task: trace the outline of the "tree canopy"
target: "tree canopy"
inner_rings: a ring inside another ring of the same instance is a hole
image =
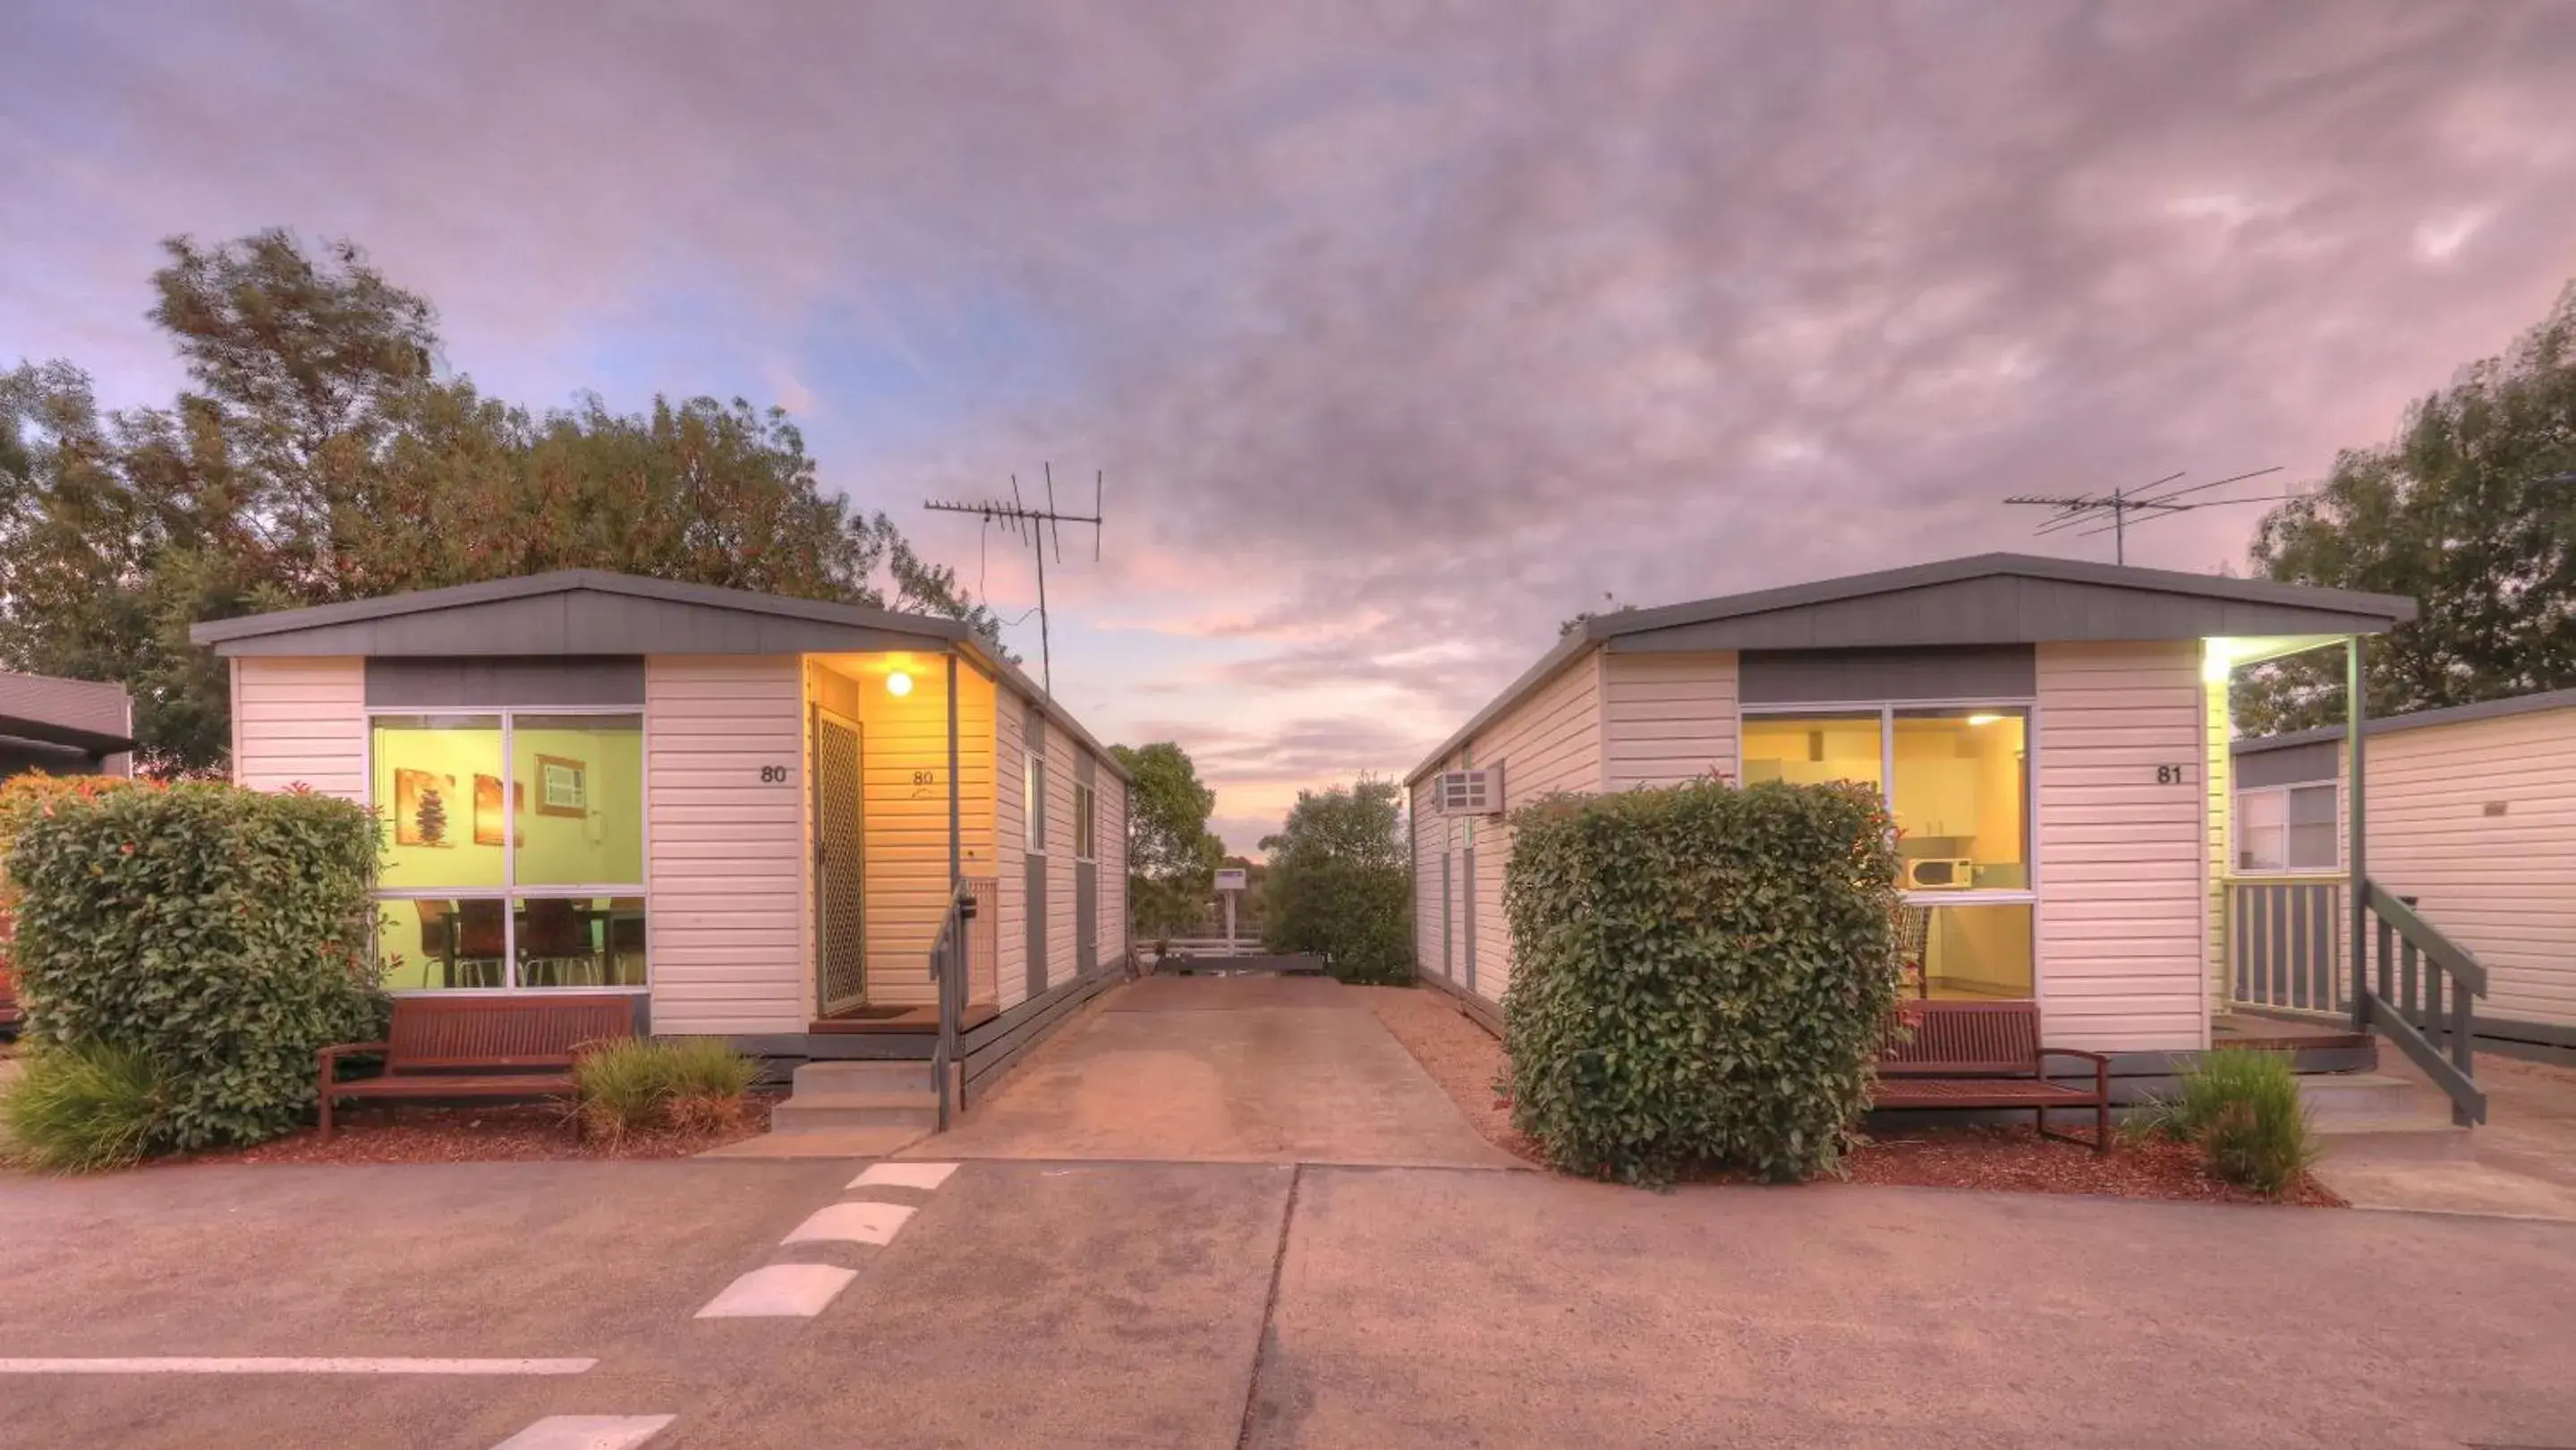
[[[2576,476],[2576,310],[2576,285],[2570,285],[2550,313],[2503,354],[2465,367],[2450,386],[2413,404],[2392,443],[2341,453],[2322,489],[2274,510],[2261,524],[2252,557],[2263,576],[2285,581],[2409,595],[2420,601],[2420,617],[2367,647],[2366,707],[2377,716],[2576,686]],[[2243,671],[2232,694],[2241,732],[2266,734],[2340,721],[2345,711],[2342,662],[2314,653]]]
[[[1323,955],[1337,978],[1360,981],[1409,982],[1413,974],[1410,922],[1411,872],[1403,828],[1401,787],[1396,781],[1363,775],[1352,784],[1321,791],[1301,790],[1281,832],[1260,841],[1269,858],[1264,924],[1265,944],[1273,951]]]
[[[699,396],[622,414],[592,395],[573,408],[540,413],[483,396],[467,376],[441,369],[435,308],[384,278],[351,242],[330,242],[315,256],[282,230],[207,247],[176,237],[153,280],[152,318],[184,361],[190,384],[167,406],[102,413],[88,375],[70,362],[29,363],[0,375],[0,667],[123,682],[135,696],[137,733],[145,751],[172,765],[212,765],[226,750],[228,695],[220,665],[185,639],[192,621],[564,568],[593,567],[698,583],[944,614],[996,635],[990,611],[968,598],[951,570],[922,559],[888,517],[824,492],[799,432],[781,410]]]
[[[1111,751],[1130,775],[1128,834],[1131,914],[1138,932],[1156,939],[1185,931],[1198,922],[1213,884],[1213,874],[1223,856],[1222,842],[1206,828],[1216,795],[1199,780],[1191,757],[1175,742],[1157,742],[1140,747],[1114,746]]]

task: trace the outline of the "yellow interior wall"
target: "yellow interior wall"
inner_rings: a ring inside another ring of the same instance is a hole
[[[932,652],[823,656],[809,662],[810,697],[861,725],[867,998],[880,1005],[936,1002],[927,962],[943,921],[951,882],[946,657]],[[957,784],[962,872],[973,880],[995,876],[994,795],[995,690],[991,681],[960,663]],[[910,679],[910,692],[897,696],[888,686],[897,671]]]
[[[640,884],[643,878],[642,736],[636,729],[601,731],[520,728],[514,733],[514,764],[520,809],[491,812],[497,801],[477,790],[476,776],[500,781],[500,731],[434,730],[380,727],[374,732],[373,789],[386,854],[382,885],[388,888],[498,889],[505,883],[504,850],[498,837],[506,820],[519,834],[518,878],[522,885]],[[536,808],[540,798],[536,757],[540,754],[578,760],[585,765],[588,814],[579,818],[542,814]],[[419,827],[418,792],[407,798],[408,811],[398,812],[397,769],[423,770],[436,780],[445,815],[444,845],[400,844],[404,826]]]
[[[1804,785],[1849,780],[1878,785],[1882,766],[1878,719],[1874,716],[1864,719],[1748,719],[1743,723],[1741,748],[1746,784],[1778,779]]]
[[[1933,910],[1927,947],[1927,970],[1932,980],[1932,995],[2027,997],[2033,992],[2033,908],[2027,905],[1940,906]]]

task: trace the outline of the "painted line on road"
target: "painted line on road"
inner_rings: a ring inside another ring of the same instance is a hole
[[[901,1161],[877,1163],[866,1169],[845,1187],[849,1190],[890,1187],[931,1191],[940,1188],[959,1165],[953,1162]]]
[[[697,1319],[811,1317],[821,1312],[856,1276],[856,1270],[825,1264],[784,1263],[768,1265],[743,1274],[695,1315]]]
[[[832,1204],[816,1211],[781,1241],[783,1245],[814,1242],[847,1242],[881,1246],[888,1244],[915,1212],[911,1206],[873,1201],[856,1201]]]
[[[636,1450],[677,1419],[675,1414],[639,1416],[585,1415],[556,1415],[544,1417],[499,1444],[493,1450]]]
[[[83,1358],[0,1358],[0,1374],[198,1374],[221,1375],[291,1374],[354,1375],[547,1376],[579,1375],[597,1366],[595,1358],[266,1357],[130,1356]]]

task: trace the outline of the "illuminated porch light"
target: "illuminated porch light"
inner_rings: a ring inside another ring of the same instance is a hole
[[[900,670],[890,671],[886,679],[886,687],[890,695],[900,698],[907,696],[911,693],[913,686],[912,678],[907,672]]]

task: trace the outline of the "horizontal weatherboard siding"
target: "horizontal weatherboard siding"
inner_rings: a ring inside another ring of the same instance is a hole
[[[649,933],[654,1031],[666,1034],[756,1034],[804,1030],[811,993],[807,970],[802,677],[797,656],[653,657],[646,667]],[[785,767],[786,781],[762,782],[770,767]]]
[[[1736,656],[1730,653],[1630,654],[1613,651],[1604,657],[1604,726],[1605,788],[1612,790],[1682,783],[1717,772],[1734,778],[1739,772],[1737,731],[1738,701]]]
[[[365,663],[357,657],[247,658],[233,662],[233,776],[241,786],[276,791],[299,783],[324,794],[362,802],[366,796]]]
[[[2050,1044],[2097,1050],[2192,1050],[2206,1045],[2206,943],[2205,924],[2207,708],[2200,685],[2200,644],[2188,640],[2145,644],[2041,645],[2038,652],[2038,973],[2045,1035]],[[2183,780],[2159,783],[2159,768],[2182,766]]]

